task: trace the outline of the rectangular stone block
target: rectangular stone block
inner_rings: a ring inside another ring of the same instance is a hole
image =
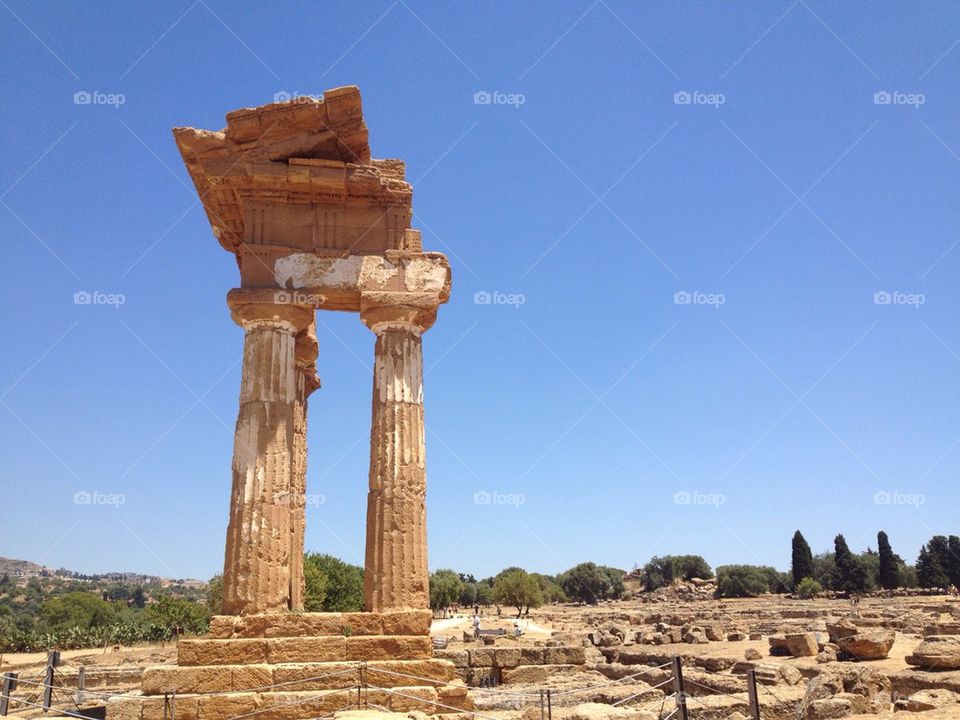
[[[350,689],[308,692],[275,692],[258,694],[255,720],[300,720],[321,717],[348,706],[355,701],[356,688]]]
[[[466,686],[462,684],[448,684],[437,688],[438,700],[442,705],[455,707],[467,711],[472,710],[474,706],[473,701]],[[447,708],[438,708],[437,713],[448,713],[452,711]]]
[[[359,679],[359,670],[355,663],[326,663],[322,664],[284,664],[275,666],[273,674],[275,683],[281,686],[276,690],[289,692],[357,687]]]
[[[514,667],[520,664],[522,655],[520,647],[496,647],[494,653],[494,661],[495,667],[503,668]]]
[[[543,664],[585,664],[586,660],[585,648],[582,646],[566,646],[562,647],[543,647],[544,655]]]
[[[428,635],[430,630],[433,617],[432,611],[427,610],[411,610],[407,611],[393,611],[382,613],[382,632],[386,635]]]
[[[227,720],[234,717],[254,712],[257,708],[257,695],[253,693],[237,693],[229,695],[223,695],[205,696],[198,698],[197,720]],[[179,720],[179,711],[175,717]]]
[[[268,662],[272,664],[281,663],[309,663],[342,661],[346,658],[347,638],[340,636],[330,636],[326,637],[307,637],[273,638],[266,640],[267,648],[266,653]]]
[[[142,699],[138,697],[133,698],[110,698],[106,705],[106,720],[141,720],[142,708]]]
[[[165,720],[164,715],[164,697],[142,697],[142,709],[141,720]],[[198,704],[196,697],[177,697],[175,704],[175,714],[176,720],[197,720]],[[169,720],[169,713],[166,719]]]
[[[563,665],[523,665],[516,668],[508,669],[504,669],[501,674],[501,679],[504,684],[534,684],[543,683],[555,675],[561,673],[567,674],[575,666]]]
[[[397,686],[388,691],[376,690],[370,690],[370,702],[387,708],[393,712],[403,713],[420,710],[430,714],[435,714],[441,710],[434,705],[438,700],[437,692],[433,687],[415,686]]]
[[[472,667],[495,667],[495,647],[484,647],[482,648],[472,648],[468,650],[469,656],[469,665]]]
[[[434,658],[449,661],[458,667],[465,667],[469,666],[469,654],[467,650],[463,650],[448,648],[447,649],[437,650],[434,651]]]
[[[419,681],[429,685],[428,681],[448,682],[456,678],[457,674],[454,666],[447,661],[432,659],[430,660],[417,660],[375,661],[367,664],[365,672],[365,679],[368,684],[386,687],[406,685]]]
[[[341,613],[304,613],[278,616],[267,624],[264,635],[269,638],[277,637],[332,636],[344,634],[344,621]]]
[[[379,635],[383,634],[383,615],[379,613],[356,612],[354,613],[343,613],[341,634],[352,636],[366,636]]]
[[[420,659],[431,659],[433,655],[432,640],[427,636],[378,636],[364,637],[346,637],[346,660],[376,660],[405,659],[409,660]]]
[[[182,667],[176,666],[154,666],[145,669],[142,676],[141,689],[145,695],[160,695],[170,692],[185,694],[213,692],[227,692],[232,690],[230,671],[221,667],[213,666]]]
[[[179,639],[177,647],[178,665],[185,666],[254,664],[267,662],[267,641],[262,639],[231,639],[227,640],[204,638],[195,639]]]
[[[248,691],[258,690],[274,684],[274,666],[270,665],[245,665],[230,667],[230,684],[233,691]]]
[[[539,665],[544,663],[544,649],[541,647],[521,647],[521,664],[528,665]]]

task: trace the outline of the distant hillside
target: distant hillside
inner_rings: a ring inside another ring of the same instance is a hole
[[[36,577],[69,579],[97,583],[114,583],[128,585],[156,585],[162,587],[177,585],[189,588],[201,589],[206,586],[206,582],[201,580],[186,578],[174,579],[129,572],[110,572],[95,574],[84,574],[63,568],[55,569],[29,561],[9,558],[0,557],[0,577],[7,575],[13,578],[31,578]]]
[[[6,574],[12,577],[31,577],[45,575],[52,575],[56,572],[52,569],[29,561],[0,557],[0,575]]]

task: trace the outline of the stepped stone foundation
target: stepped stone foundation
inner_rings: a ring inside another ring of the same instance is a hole
[[[142,677],[142,696],[114,699],[108,706],[109,720],[159,720],[171,717],[170,699],[175,692],[175,720],[224,720],[242,715],[261,720],[315,718],[343,707],[376,706],[395,711],[458,712],[473,705],[452,661],[434,658],[429,631],[422,339],[450,294],[451,270],[443,254],[423,251],[419,231],[411,229],[412,193],[402,161],[372,159],[357,87],[328,90],[320,100],[305,98],[227,113],[227,128],[218,132],[176,127],[174,136],[219,243],[236,257],[241,283],[226,296],[231,315],[244,332],[242,376],[232,464],[232,487],[224,566],[223,615],[213,618],[208,637],[180,639],[176,666],[150,667]],[[320,387],[315,310],[354,311],[375,336],[363,613],[304,613],[303,553],[307,488],[307,409],[309,396]]]

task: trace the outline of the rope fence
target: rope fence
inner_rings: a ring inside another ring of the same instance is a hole
[[[748,670],[743,691],[731,692],[719,690],[697,679],[684,678],[681,658],[677,656],[670,661],[606,682],[565,689],[541,688],[528,690],[470,687],[470,692],[492,701],[501,696],[520,707],[539,706],[541,720],[552,720],[553,705],[558,700],[569,705],[571,696],[617,688],[627,689],[630,694],[607,703],[614,707],[624,706],[654,711],[660,720],[677,717],[681,720],[689,720],[688,700],[716,711],[716,706],[703,701],[707,696],[724,697],[746,706],[750,720],[762,720],[758,686],[774,699],[776,710],[787,709],[789,716],[797,716],[797,703],[784,702],[767,685],[758,685],[754,671]],[[470,715],[473,720],[499,720],[476,709],[469,710],[441,701],[444,695],[429,697],[413,694],[407,686],[386,686],[383,677],[405,678],[430,689],[451,685],[451,681],[425,677],[390,669],[368,666],[367,662],[358,662],[341,670],[256,687],[204,692],[185,692],[174,689],[153,695],[164,699],[164,720],[176,720],[177,697],[191,699],[247,693],[262,693],[293,688],[308,695],[233,716],[226,720],[250,720],[271,712],[316,702],[335,695],[347,695],[347,701],[343,706],[321,717],[330,717],[341,710],[352,708],[384,709],[368,699],[371,691],[421,704],[438,710]],[[78,688],[65,687],[55,673],[55,660],[52,656],[42,682],[20,677],[13,672],[1,674],[0,717],[23,706],[88,720],[94,716],[83,712],[79,705],[89,703],[104,704],[121,697],[135,698],[144,696],[84,689],[84,673],[78,674]],[[346,676],[353,676],[344,687],[307,689],[303,685]],[[658,675],[637,691],[628,685],[654,673]],[[22,683],[27,690],[23,697],[14,697],[13,693]],[[643,699],[654,691],[658,697]],[[74,707],[57,707],[68,703]],[[381,682],[371,682],[371,676]]]

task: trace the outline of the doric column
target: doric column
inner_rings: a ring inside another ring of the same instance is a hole
[[[318,351],[315,324],[311,323],[309,327],[297,335],[295,341],[295,362],[297,370],[294,422],[294,445],[293,486],[291,496],[292,521],[291,526],[290,571],[290,610],[303,611],[305,588],[303,565],[305,522],[307,451],[307,397],[321,385],[316,370]]]
[[[361,319],[376,335],[373,388],[371,442],[365,566],[365,606],[367,611],[376,612],[405,608],[429,608],[429,586],[425,506],[426,484],[422,375],[421,335],[435,320],[438,301],[436,294],[377,292],[363,294],[361,301]]]
[[[233,479],[224,568],[223,609],[224,614],[245,614],[286,611],[292,608],[291,577],[291,548],[294,532],[291,502],[297,491],[297,430],[299,373],[296,366],[296,334],[310,327],[314,314],[312,308],[293,305],[245,301],[243,290],[233,290],[228,297],[233,319],[245,329],[242,379],[232,467]]]

